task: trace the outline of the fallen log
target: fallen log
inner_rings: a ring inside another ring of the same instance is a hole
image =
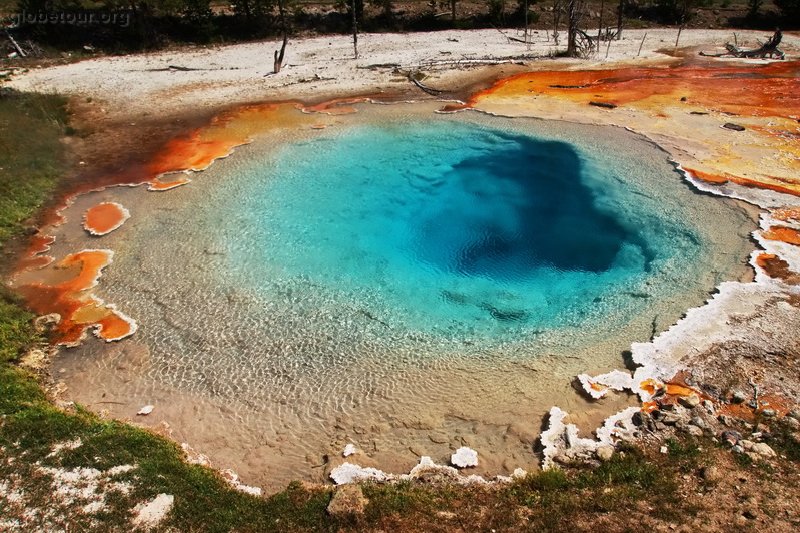
[[[740,125],[733,123],[724,123],[722,127],[730,130],[737,131],[745,131],[746,128]]]
[[[701,56],[714,57],[725,57],[727,56],[739,58],[765,58],[768,56],[771,58],[776,57],[781,60],[785,59],[785,53],[778,48],[782,38],[782,32],[778,29],[767,41],[758,48],[748,50],[739,48],[737,45],[729,43],[725,44],[726,52],[718,54],[710,54],[703,51],[699,53]]]
[[[435,89],[424,84],[416,78],[414,73],[410,73],[408,76],[409,80],[420,89],[426,93],[432,96],[439,96],[446,91]]]
[[[19,56],[25,58],[27,54],[21,47],[13,37],[9,31],[5,30],[5,34],[13,47],[16,51]]]
[[[591,101],[590,100],[589,105],[602,108],[609,109],[614,109],[618,106],[617,105],[612,103],[597,101]]]

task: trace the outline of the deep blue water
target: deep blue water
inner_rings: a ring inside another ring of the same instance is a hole
[[[585,319],[602,320],[609,312],[608,303],[624,291],[635,293],[648,283],[653,264],[691,253],[692,232],[676,236],[674,222],[658,212],[658,201],[646,201],[628,188],[613,167],[601,168],[569,143],[456,122],[428,122],[353,127],[282,147],[276,154],[242,168],[242,191],[226,200],[240,236],[228,243],[232,272],[268,298],[286,298],[288,290],[295,306],[358,309],[386,324],[412,330],[483,334],[573,325]],[[632,297],[629,312],[636,312],[643,299]]]

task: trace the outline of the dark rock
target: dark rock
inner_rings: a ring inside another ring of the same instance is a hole
[[[726,123],[723,125],[723,129],[724,128],[735,131],[745,131],[745,127],[742,126],[734,123]]]
[[[742,436],[739,432],[732,430],[727,430],[722,432],[720,436],[720,440],[724,443],[726,443],[731,446],[737,445],[742,438]]]
[[[731,403],[735,403],[737,404],[742,403],[746,401],[747,397],[744,392],[738,391],[734,391],[732,394],[731,399]]]

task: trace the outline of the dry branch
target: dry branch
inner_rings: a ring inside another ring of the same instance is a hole
[[[771,58],[776,57],[780,59],[785,59],[785,53],[778,48],[782,38],[782,31],[776,30],[772,37],[758,48],[748,50],[740,49],[737,45],[729,43],[725,44],[726,52],[718,54],[711,54],[701,51],[699,55],[710,57],[723,57],[727,56],[739,58],[764,58],[768,56]]]
[[[6,29],[5,33],[12,46],[13,46],[19,56],[23,58],[27,56],[26,52],[25,52],[9,32]]]
[[[416,78],[417,73],[409,73],[408,78],[413,84],[426,93],[432,96],[438,96],[445,92],[445,91],[433,88],[428,86],[424,84]]]

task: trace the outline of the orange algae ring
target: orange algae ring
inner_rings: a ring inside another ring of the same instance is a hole
[[[115,202],[103,202],[88,209],[84,215],[83,228],[92,235],[97,236],[105,235],[119,228],[130,216],[130,212],[120,204]]]

